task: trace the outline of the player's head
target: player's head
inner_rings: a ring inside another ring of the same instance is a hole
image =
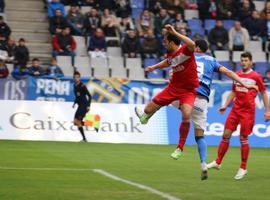
[[[164,36],[163,43],[164,47],[169,51],[167,52],[172,52],[179,47],[180,43],[180,41],[175,35],[168,33]]]
[[[81,74],[77,71],[75,71],[73,75],[74,80],[75,84],[78,84],[80,82]]]
[[[243,70],[243,71],[247,71],[248,70],[252,67],[253,63],[252,58],[252,54],[249,52],[245,52],[241,54],[241,66]]]
[[[200,39],[198,40],[196,40],[195,43],[195,52],[200,53],[205,53],[208,49],[208,44],[206,40]]]

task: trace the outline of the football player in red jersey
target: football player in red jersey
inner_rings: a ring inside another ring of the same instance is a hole
[[[166,68],[171,66],[172,68],[173,77],[165,88],[153,98],[151,102],[146,105],[143,112],[136,107],[135,111],[142,124],[146,124],[152,115],[159,109],[163,106],[167,106],[177,99],[180,103],[180,109],[182,113],[182,121],[179,130],[181,136],[181,140],[176,150],[180,154],[183,149],[190,127],[190,119],[196,95],[196,89],[199,85],[197,74],[197,66],[195,60],[194,54],[195,46],[195,42],[189,38],[177,32],[172,25],[166,25],[167,33],[164,38],[163,43],[168,52],[166,59],[157,64],[152,66],[148,66],[145,70],[147,72],[151,72],[157,69],[161,69]],[[181,41],[184,43],[180,46]]]
[[[258,91],[255,89],[248,89],[238,83],[234,82],[233,84],[232,91],[227,100],[225,104],[219,109],[222,114],[226,109],[232,100],[234,100],[232,108],[228,116],[225,124],[225,128],[222,139],[219,146],[216,160],[215,160],[207,165],[208,169],[213,168],[219,169],[223,158],[225,155],[228,149],[231,135],[236,129],[239,124],[241,126],[240,131],[241,153],[241,162],[240,167],[237,173],[234,178],[238,180],[243,178],[247,173],[247,163],[249,152],[250,147],[249,146],[248,137],[251,133],[254,125],[255,115],[255,99],[257,95]],[[256,72],[252,70],[252,56],[250,52],[246,52],[241,54],[241,62],[242,70],[237,72],[238,76],[242,79],[242,81],[248,85],[254,85],[258,86],[258,90],[261,92],[265,110],[264,116],[266,120],[270,120],[270,112],[267,93],[261,76]]]

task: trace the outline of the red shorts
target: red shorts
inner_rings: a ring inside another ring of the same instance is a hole
[[[226,121],[225,125],[225,129],[228,129],[234,131],[237,129],[238,124],[240,124],[241,128],[240,129],[240,135],[248,136],[249,135],[252,133],[254,124],[255,112],[254,114],[250,113],[240,113],[232,109],[229,114]]]
[[[159,93],[154,97],[152,101],[156,104],[163,106],[165,106],[171,104],[173,101],[178,100],[180,101],[180,104],[188,104],[193,107],[196,96],[196,90],[185,90],[185,89],[177,91],[168,86],[167,86]]]

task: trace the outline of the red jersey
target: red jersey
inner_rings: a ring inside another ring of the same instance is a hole
[[[199,83],[197,75],[197,66],[195,61],[194,52],[190,51],[186,45],[184,43],[176,52],[167,54],[167,59],[168,63],[172,66],[173,75],[169,85],[171,88],[178,91],[178,90],[182,91],[184,89],[191,90],[195,90],[199,85]]]
[[[242,112],[251,113],[255,113],[255,99],[258,93],[258,91],[254,89],[248,89],[244,87],[239,83],[234,82],[233,86],[233,90],[236,94],[232,109],[237,111],[238,112]],[[260,92],[265,91],[266,89],[263,82],[262,77],[256,72],[252,70],[251,71],[247,73],[243,73],[242,70],[237,72],[237,74],[241,79],[242,81],[248,85],[257,85],[259,89]]]

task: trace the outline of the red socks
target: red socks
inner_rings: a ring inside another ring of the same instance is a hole
[[[249,149],[250,149],[248,141],[248,138],[242,138],[240,139],[241,145],[241,163],[240,168],[245,169],[246,169],[247,162],[249,154]]]
[[[225,138],[223,137],[222,141],[220,143],[218,150],[218,157],[216,158],[216,162],[217,164],[221,164],[222,160],[228,149],[229,148],[230,138]]]
[[[180,148],[182,152],[183,150],[183,148],[185,144],[189,131],[190,127],[190,122],[182,122],[179,128],[179,132],[180,136],[178,146],[179,150]]]

